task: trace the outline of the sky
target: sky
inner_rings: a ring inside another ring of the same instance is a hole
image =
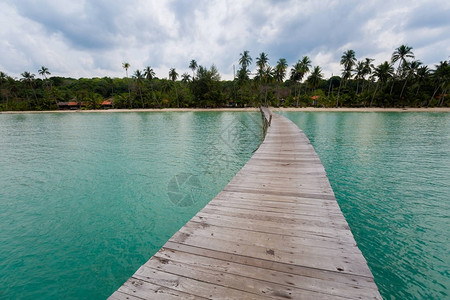
[[[151,66],[159,78],[168,77],[169,68],[175,68],[180,75],[185,72],[192,74],[188,63],[194,58],[200,66],[210,67],[214,63],[224,80],[233,79],[233,65],[237,71],[239,57],[244,50],[248,50],[253,59],[252,70],[256,69],[256,57],[262,52],[267,53],[273,67],[280,58],[285,58],[290,67],[305,55],[310,57],[313,66],[320,65],[326,78],[341,73],[340,58],[345,50],[353,49],[359,61],[367,57],[375,59],[374,65],[390,60],[393,50],[403,44],[411,46],[417,59],[432,68],[441,61],[450,60],[450,0],[412,0],[406,1],[386,0],[280,0],[276,1],[262,0],[183,0],[179,1],[145,0],[0,0],[0,70],[12,77],[20,78],[21,73],[28,71],[37,75],[41,66],[47,67],[53,76],[79,77],[124,77],[123,61],[131,65],[129,71],[130,77],[136,70]]]

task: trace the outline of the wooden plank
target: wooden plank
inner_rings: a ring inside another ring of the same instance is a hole
[[[261,241],[247,241],[243,239],[234,241],[229,238],[225,239],[221,239],[217,237],[206,237],[200,234],[194,235],[189,234],[179,231],[171,239],[171,241],[187,245],[200,247],[232,254],[240,254],[257,258],[296,265],[332,271],[340,271],[344,273],[354,274],[364,276],[370,276],[370,272],[368,268],[364,268],[365,260],[360,253],[350,253],[350,251],[344,252],[342,250],[328,251],[321,250],[321,248],[316,248],[315,251],[309,247],[305,246],[295,249],[278,245],[269,244],[267,239],[268,246]]]
[[[315,248],[324,248],[317,251],[325,251],[327,256],[330,252],[336,252],[343,253],[340,250],[350,251],[352,253],[360,253],[360,252],[355,243],[351,242],[346,243],[338,240],[310,234],[309,235],[305,234],[301,236],[296,236],[257,231],[253,231],[246,229],[229,227],[204,223],[202,222],[196,222],[191,220],[178,231],[192,235],[200,235],[208,238],[213,236],[216,238],[224,240],[242,242],[242,241],[247,242],[249,236],[252,236],[252,245],[258,245],[258,241],[264,246],[275,248],[280,246],[284,249],[290,249],[292,250],[298,248],[297,245],[306,246],[301,250],[310,250],[314,251]]]
[[[221,285],[220,282],[214,283],[209,282],[199,279],[194,279],[188,276],[181,276],[167,272],[162,271],[142,265],[133,276],[134,278],[159,286],[189,295],[211,299],[216,298],[239,299],[255,299],[267,298],[255,294]]]
[[[297,201],[284,198],[275,198],[271,199],[267,198],[247,199],[243,199],[240,197],[228,196],[227,194],[223,194],[217,197],[209,204],[233,204],[246,205],[246,207],[262,207],[282,209],[303,210],[319,210],[325,212],[330,211],[338,213],[340,212],[339,207],[335,201],[326,201],[320,200],[308,201],[307,199],[297,200]]]
[[[169,240],[157,254],[161,254],[173,250],[181,251],[193,254],[202,257],[216,258],[228,262],[233,262],[245,265],[253,266],[258,268],[274,270],[288,274],[302,276],[336,282],[340,284],[350,285],[355,284],[362,287],[376,288],[373,281],[373,278],[369,277],[339,272],[307,267],[298,265],[289,264],[256,258],[252,256],[247,256],[240,254],[232,254],[220,251],[182,244],[170,241]]]
[[[268,190],[264,190],[264,191],[252,188],[247,188],[239,186],[228,186],[228,185],[222,190],[229,192],[236,192],[256,194],[275,195],[287,196],[300,197],[318,199],[330,200],[334,200],[335,198],[333,194],[327,193],[311,193],[295,192],[291,192]]]
[[[336,208],[328,208],[321,206],[304,206],[288,204],[278,202],[274,205],[275,204],[270,205],[266,203],[261,204],[256,201],[243,203],[238,201],[233,201],[228,199],[226,200],[215,200],[214,202],[210,202],[207,206],[214,207],[222,207],[244,209],[255,211],[274,212],[286,214],[289,213],[299,215],[322,216],[330,216],[332,215],[341,216],[340,211]]]
[[[266,209],[255,209],[247,207],[240,207],[237,205],[232,206],[220,205],[215,205],[215,201],[214,203],[210,203],[201,211],[220,214],[223,212],[226,212],[237,215],[241,214],[255,214],[256,211],[259,216],[262,216],[268,218],[277,218],[282,223],[281,217],[294,223],[304,221],[322,222],[328,224],[330,220],[332,224],[346,226],[347,224],[345,218],[340,214],[336,214],[326,213],[322,212],[321,214],[318,213],[298,212],[286,210]]]
[[[257,213],[251,210],[244,210],[235,208],[231,209],[225,208],[215,208],[207,205],[201,212],[205,214],[211,214],[227,216],[238,217],[245,219],[250,219],[254,220],[278,222],[279,224],[284,226],[303,225],[307,225],[321,227],[329,227],[343,229],[349,229],[348,224],[342,218],[338,219],[327,218],[314,218],[314,221],[312,216],[305,216],[288,214],[280,213],[274,213],[261,211]]]
[[[308,289],[300,289],[294,286],[285,285],[249,276],[244,276],[237,273],[224,272],[222,267],[218,263],[215,268],[210,265],[200,266],[202,258],[196,259],[197,264],[190,264],[183,261],[179,262],[156,255],[154,260],[150,260],[144,265],[150,268],[159,270],[182,277],[187,277],[207,283],[216,284],[241,291],[257,295],[257,297],[262,298],[268,297],[273,298],[298,299],[301,297],[303,299],[327,299],[331,295],[312,291]],[[239,295],[240,299],[244,295]],[[342,299],[348,299],[347,297]]]
[[[313,292],[311,295],[317,298],[324,297],[328,297],[331,295],[337,295],[346,298],[357,298],[371,294],[376,297],[375,290],[372,285],[363,286],[357,284],[353,281],[343,282],[345,283],[335,281],[328,278],[319,278],[310,276],[300,275],[274,270],[270,268],[257,267],[250,264],[241,263],[195,254],[178,250],[174,250],[166,249],[165,251],[159,252],[155,255],[158,259],[164,265],[176,264],[180,266],[184,264],[193,267],[199,267],[203,269],[216,270],[224,273],[235,274],[242,277],[244,281],[248,278],[256,279],[265,282],[275,283],[282,286],[292,287],[294,291],[291,296],[295,299],[294,295],[299,298],[303,295],[296,293],[295,288]]]
[[[258,220],[233,216],[228,216],[204,213],[205,212],[200,212],[193,218],[194,220],[208,224],[222,224],[223,226],[232,227],[230,223],[252,231],[258,231],[282,234],[296,236],[301,236],[305,234],[310,234],[327,237],[333,237],[337,240],[350,241],[354,242],[353,236],[349,230],[345,228],[329,227],[322,227],[311,225],[307,223],[303,224],[292,224],[292,226],[284,226],[280,228],[280,224],[276,221],[268,220]]]
[[[159,285],[134,277],[132,277],[124,283],[117,292],[112,295],[109,299],[151,299],[162,299],[160,300],[169,299],[178,299],[176,300],[185,299],[207,299],[205,298],[196,296]]]
[[[216,197],[213,201],[217,198],[222,199],[237,199],[243,201],[259,201],[263,203],[268,202],[279,202],[292,203],[306,205],[312,205],[316,206],[323,205],[327,206],[330,205],[335,206],[333,205],[339,206],[338,205],[335,199],[317,199],[305,197],[297,196],[270,194],[256,194],[236,192],[222,191]]]
[[[298,127],[288,120],[278,115],[273,115],[266,109],[261,109],[265,116],[267,130],[265,139],[253,156],[221,192],[174,235],[170,240],[117,291],[109,299],[201,299],[206,298],[237,299],[381,299],[366,261],[357,246],[352,234],[336,200],[325,171],[309,140]],[[270,118],[273,125],[268,126]]]

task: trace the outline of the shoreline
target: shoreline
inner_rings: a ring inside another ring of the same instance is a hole
[[[305,107],[299,108],[291,107],[286,108],[271,108],[271,110],[275,112],[282,111],[287,111],[287,112],[291,111],[296,112],[294,111],[305,112],[450,112],[450,107],[440,107],[424,108],[426,107],[418,108],[386,108],[374,107],[368,108],[370,107],[350,108],[346,107],[338,108],[325,108]]]
[[[246,108],[176,108],[154,109],[128,109],[84,110],[63,110],[41,111],[0,111],[0,114],[35,114],[58,113],[100,113],[133,112],[209,112],[248,112],[259,111],[259,108],[253,107]],[[450,112],[450,107],[415,108],[381,108],[377,107],[367,108],[362,107],[360,108],[326,108],[304,107],[297,108],[293,107],[284,108],[282,107],[277,108],[273,107],[270,107],[271,111],[276,112],[321,112]]]
[[[248,108],[175,108],[153,109],[109,109],[87,110],[61,110],[39,111],[6,111],[0,112],[0,114],[27,114],[64,113],[100,113],[133,112],[205,112],[212,111],[210,112],[219,111],[243,111],[241,112],[250,111],[259,111],[259,108],[250,107]]]

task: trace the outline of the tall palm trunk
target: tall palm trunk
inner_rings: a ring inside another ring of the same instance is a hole
[[[418,83],[418,85],[415,95],[417,96],[419,91],[420,85],[420,83]]]
[[[401,91],[399,99],[400,98],[401,99],[405,88],[408,80],[408,77],[406,77],[405,82],[403,86]]]
[[[129,79],[127,70],[126,68],[126,73],[127,81],[129,96],[129,103],[131,109],[132,107],[132,103],[131,92]]]
[[[269,107],[267,105],[267,93],[268,95],[267,89],[268,91],[267,86],[265,86],[265,102],[264,100],[265,104],[265,107]]]
[[[378,81],[373,95],[369,106],[372,107],[373,101],[379,86],[379,82]]]
[[[280,84],[278,81],[277,88],[277,105],[279,108],[280,104]]]
[[[144,106],[144,103],[142,93],[142,88],[143,87],[139,86],[139,92],[142,105],[142,108],[146,108]]]
[[[341,78],[338,90],[338,93],[336,103],[336,107],[340,106],[339,105],[340,90],[341,90],[342,79]]]
[[[447,87],[443,92],[441,96],[441,100],[439,104],[439,106],[443,106],[445,99],[447,91]]]
[[[434,91],[433,94],[427,104],[427,108],[429,106],[432,100],[435,96],[437,92],[440,87],[440,84],[439,84]]]
[[[330,96],[330,94],[332,86],[332,80],[330,80],[330,82],[328,92],[328,99]]]

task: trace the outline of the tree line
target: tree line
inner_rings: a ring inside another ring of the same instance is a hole
[[[98,109],[106,98],[112,101],[115,108],[224,107],[240,107],[266,105],[275,106],[358,107],[415,107],[448,106],[448,93],[450,85],[450,61],[442,61],[431,69],[416,59],[412,47],[403,45],[395,49],[390,60],[374,65],[374,59],[368,58],[357,60],[354,50],[348,50],[343,53],[340,60],[341,74],[325,79],[321,67],[312,65],[311,59],[306,55],[290,67],[284,58],[279,58],[274,66],[270,65],[268,54],[262,51],[255,59],[255,69],[251,71],[253,60],[248,50],[239,54],[238,67],[233,80],[222,80],[218,69],[213,65],[209,68],[198,64],[193,58],[189,63],[192,74],[184,73],[180,76],[174,67],[170,69],[167,78],[157,78],[153,69],[149,66],[142,70],[135,70],[130,76],[128,72],[132,65],[126,62],[122,64],[125,74],[125,78],[82,78],[78,79],[55,76],[51,76],[49,69],[43,66],[38,71],[38,76],[28,71],[23,72],[20,79],[15,79],[0,71],[0,110],[53,110],[58,108],[58,103],[72,101],[79,103],[85,109]]]

